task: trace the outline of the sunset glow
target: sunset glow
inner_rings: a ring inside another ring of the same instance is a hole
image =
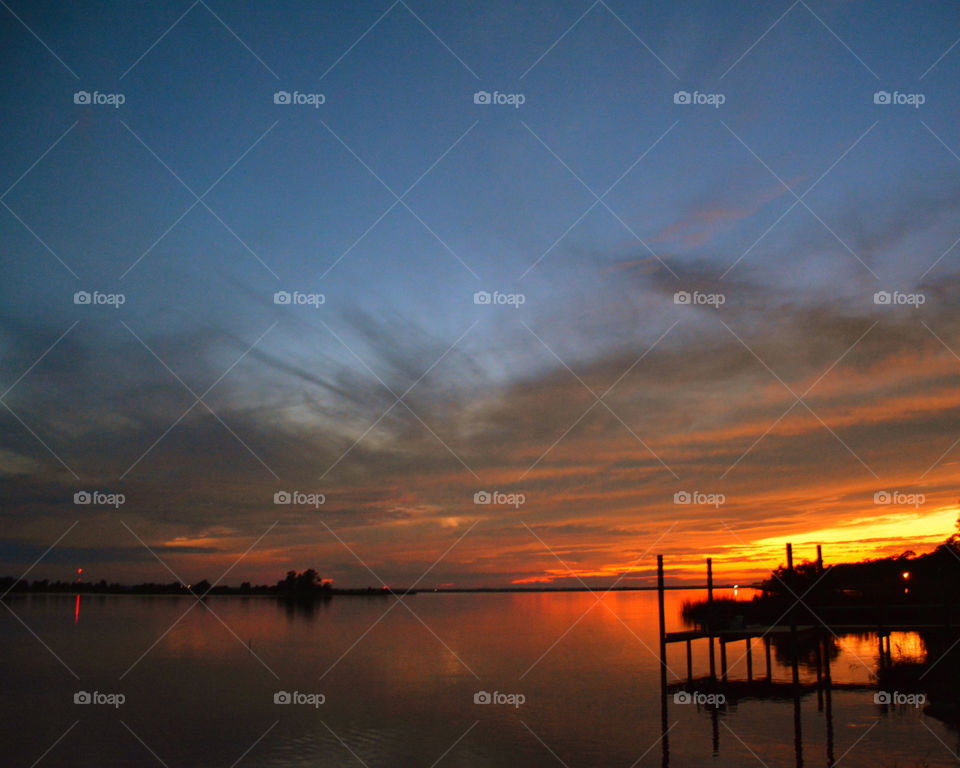
[[[478,29],[450,9],[436,11],[436,27],[396,5],[369,39],[356,39],[378,16],[356,7],[342,19],[309,7],[290,12],[319,37],[278,47],[267,68],[199,6],[183,19],[218,32],[202,48],[173,33],[149,50],[158,20],[138,19],[123,66],[103,63],[116,38],[91,25],[67,72],[51,57],[42,72],[28,46],[13,52],[38,80],[8,87],[31,121],[6,135],[3,234],[10,260],[0,335],[5,385],[0,465],[6,534],[0,557],[11,574],[22,572],[56,542],[32,575],[55,579],[83,564],[107,581],[212,582],[225,571],[230,580],[273,583],[288,570],[314,567],[341,586],[649,586],[658,552],[673,582],[700,582],[709,556],[718,581],[752,583],[782,562],[787,541],[802,561],[821,543],[827,563],[929,550],[956,531],[960,469],[960,334],[956,217],[960,172],[950,85],[958,57],[930,58],[922,107],[904,86],[884,103],[889,83],[861,62],[887,59],[887,19],[833,19],[863,51],[860,63],[799,5],[757,47],[754,13],[709,2],[694,22],[668,13],[633,20],[661,38],[647,50],[601,5],[591,8],[572,37],[550,45],[575,20],[556,8],[515,19],[512,9],[490,9],[495,29],[525,28],[482,73],[464,63],[488,50],[473,34],[441,46],[442,29]],[[702,72],[687,24],[718,38],[717,58]],[[892,24],[934,38],[951,24],[920,21],[901,8]],[[889,64],[905,77],[923,72],[914,49],[897,50]],[[209,54],[230,64],[210,82],[194,83]],[[379,45],[403,58],[395,72],[373,54]],[[68,22],[49,21],[49,35],[66,46]],[[287,40],[286,21],[276,17],[266,38]],[[92,79],[117,77],[130,67],[115,93]],[[316,66],[317,49],[348,53]],[[202,206],[190,192],[211,188]]]

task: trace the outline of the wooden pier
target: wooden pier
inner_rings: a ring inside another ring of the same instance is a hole
[[[664,609],[665,588],[662,556],[657,556],[660,653],[661,666],[666,671],[668,646],[678,643],[685,643],[687,682],[694,680],[692,643],[705,639],[708,644],[709,675],[702,679],[724,682],[728,681],[727,646],[732,643],[743,642],[746,662],[746,682],[754,681],[753,641],[762,641],[764,648],[764,678],[772,682],[771,643],[775,637],[788,636],[795,648],[797,640],[818,635],[834,636],[853,633],[874,634],[878,640],[878,656],[881,668],[888,668],[891,663],[891,632],[916,632],[951,628],[947,613],[943,622],[935,623],[917,621],[905,622],[884,621],[861,622],[849,621],[814,624],[796,624],[797,610],[802,601],[798,598],[792,607],[774,625],[747,625],[735,628],[714,626],[712,558],[706,558],[707,619],[700,628],[666,632]],[[818,678],[830,672],[821,668],[826,663],[820,643],[816,643]],[[788,574],[793,572],[792,545],[788,543],[786,548]],[[817,571],[823,572],[822,547],[817,545]],[[793,670],[794,684],[799,682],[798,670]],[[719,649],[719,676],[717,672],[717,649]],[[916,606],[932,608],[936,606]]]
[[[723,693],[723,704],[746,698],[793,700],[794,744],[798,768],[803,765],[800,698],[816,691],[819,711],[826,707],[828,765],[833,765],[834,756],[831,689],[874,690],[873,684],[833,683],[831,676],[828,632],[844,631],[849,628],[796,623],[795,605],[774,625],[750,625],[734,628],[715,626],[712,559],[707,557],[707,619],[699,629],[667,632],[665,625],[663,556],[657,555],[657,567],[661,696],[661,738],[662,766],[669,767],[668,694],[689,691]],[[788,682],[774,681],[771,648],[773,638],[784,635],[790,638],[792,680]],[[799,671],[798,637],[815,637],[816,683],[801,683]],[[667,646],[677,643],[686,644],[686,681],[667,684]],[[746,679],[729,679],[727,644],[745,642]],[[708,644],[709,675],[694,677],[692,643],[704,639]],[[762,641],[764,649],[764,675],[758,679],[754,677],[753,646],[755,640]],[[889,633],[896,628],[887,626],[879,633],[881,665],[889,661],[890,646]],[[719,754],[720,733],[717,707],[709,707],[713,731],[713,750],[715,756]],[[787,572],[793,572],[792,545],[787,544]],[[851,631],[878,631],[877,626],[850,626]],[[823,572],[822,549],[817,545],[817,571]],[[719,649],[720,674],[718,678],[716,653],[717,645]]]

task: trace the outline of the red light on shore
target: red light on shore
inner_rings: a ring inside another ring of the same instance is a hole
[[[78,568],[77,571],[78,574],[82,574],[83,570],[82,568]]]

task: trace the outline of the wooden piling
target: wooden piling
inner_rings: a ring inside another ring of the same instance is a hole
[[[689,685],[693,683],[692,666],[692,648],[691,639],[686,639],[686,650],[687,672],[687,677]]]
[[[747,678],[750,683],[753,679],[752,649],[752,639],[748,636],[746,639],[746,651],[747,673]]]
[[[789,611],[790,637],[792,680],[795,690],[799,685],[799,676],[797,632],[795,609],[795,604]],[[788,542],[786,546],[787,566],[790,577],[794,574],[792,544]],[[794,581],[791,577],[790,581]]]
[[[708,613],[707,626],[709,649],[709,661],[710,677],[712,681],[716,681],[716,673],[715,650],[714,637],[712,633],[713,615],[714,610],[713,595],[712,558],[707,558],[707,577],[708,599]]]
[[[657,555],[658,616],[659,620],[660,683],[661,727],[662,766],[669,766],[668,725],[667,683],[665,612],[664,607],[664,582],[663,555]]]
[[[726,683],[727,677],[727,664],[726,641],[722,636],[719,641],[721,661],[721,680]]]
[[[663,555],[657,555],[658,610],[659,624],[659,640],[661,686],[664,692],[666,689],[666,640],[665,621],[664,598],[665,593],[664,580],[663,559]]]

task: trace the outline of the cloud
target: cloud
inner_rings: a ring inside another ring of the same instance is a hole
[[[736,204],[727,197],[703,203],[687,210],[681,218],[663,229],[650,242],[675,242],[687,248],[694,248],[706,244],[717,233],[728,225],[754,216],[762,207],[790,193],[783,185],[779,183],[754,193],[752,197]],[[795,190],[796,185],[806,177],[801,176],[796,178],[786,180],[787,186]]]
[[[278,525],[235,571],[266,582],[288,567],[316,566],[342,583],[368,583],[370,576],[323,525],[330,525],[373,570],[394,584],[413,581],[471,525],[478,524],[431,573],[430,581],[484,584],[539,578],[562,579],[556,561],[519,521],[523,520],[580,574],[598,579],[620,572],[676,524],[657,546],[677,563],[694,563],[706,552],[747,551],[750,541],[830,527],[873,511],[872,493],[880,487],[921,488],[934,505],[955,503],[953,442],[960,433],[959,362],[931,333],[960,348],[960,325],[948,300],[957,282],[933,284],[919,324],[915,309],[877,308],[869,290],[851,291],[844,302],[806,296],[758,282],[749,271],[722,281],[728,299],[722,311],[674,305],[675,280],[664,273],[610,272],[599,254],[593,264],[598,285],[614,284],[583,304],[592,310],[573,323],[563,302],[549,303],[491,338],[480,324],[469,342],[445,354],[450,342],[388,312],[377,315],[353,310],[276,328],[205,397],[215,416],[194,397],[124,329],[77,327],[10,394],[9,404],[81,477],[80,484],[8,413],[0,439],[0,517],[14,546],[0,553],[11,569],[80,519],[70,546],[38,570],[74,559],[110,564],[110,572],[136,579],[148,560],[118,521],[126,522],[189,580],[224,570],[276,520]],[[143,333],[142,337],[197,393],[204,392],[257,338],[211,328],[180,334]],[[51,323],[6,320],[0,334],[17,376],[63,331]],[[78,488],[120,491],[128,499],[121,510],[76,507],[71,499]],[[320,508],[273,505],[277,489],[324,493],[327,501]],[[707,262],[689,262],[677,271],[683,285],[716,285],[716,270]],[[482,489],[525,494],[522,508],[475,504],[472,495]],[[725,494],[722,508],[674,505],[677,490]],[[394,398],[416,384],[401,404]]]

